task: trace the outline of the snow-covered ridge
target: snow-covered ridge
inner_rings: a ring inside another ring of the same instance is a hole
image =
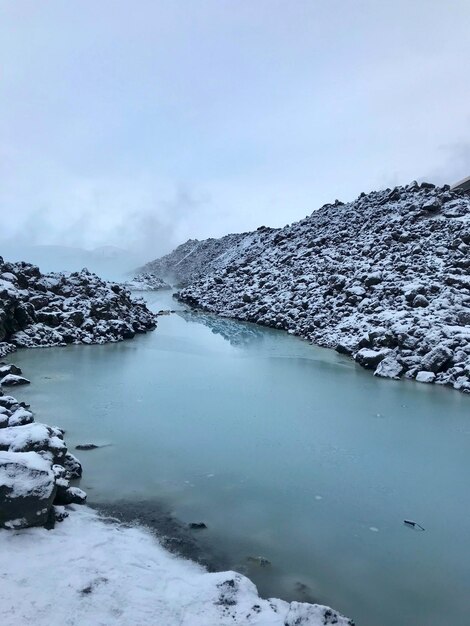
[[[0,343],[0,356],[12,351],[17,347],[31,347],[64,345],[72,343],[103,343],[131,338],[136,334],[156,328],[156,318],[147,308],[144,302],[133,299],[128,290],[118,284],[105,282],[85,269],[79,272],[42,274],[36,266],[25,263],[6,263],[0,256]]]
[[[320,345],[351,355],[362,366],[372,369],[376,375],[393,378],[404,376],[419,381],[446,384],[470,393],[470,196],[460,190],[414,182],[409,185],[361,195],[353,202],[328,204],[299,222],[278,230],[263,227],[252,233],[229,235],[218,240],[189,241],[168,255],[145,266],[146,271],[170,276],[184,287],[177,297],[193,306],[218,314],[286,330]]]

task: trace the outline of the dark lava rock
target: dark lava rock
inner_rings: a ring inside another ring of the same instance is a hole
[[[16,529],[46,524],[50,510],[56,494],[55,476],[48,461],[35,452],[0,452],[0,467],[2,479],[0,485],[0,527],[11,529]]]
[[[68,452],[65,456],[63,465],[67,472],[68,472],[71,479],[76,479],[82,477],[82,466],[80,462],[74,455]]]

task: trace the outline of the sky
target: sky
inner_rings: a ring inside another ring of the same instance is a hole
[[[328,201],[354,199],[361,192],[424,179],[450,184],[470,174],[470,36],[470,1],[464,0],[177,0],[0,0],[0,246],[60,245],[93,248],[107,245],[125,248],[149,261],[189,238],[203,238],[254,229],[261,225],[281,226],[304,217]]]

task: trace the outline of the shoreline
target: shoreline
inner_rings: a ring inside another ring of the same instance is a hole
[[[419,383],[443,388],[447,390],[457,391],[464,395],[470,396],[470,389],[464,388],[458,389],[450,383],[426,380],[417,380],[416,378],[404,376],[398,377],[391,375],[379,375],[374,372],[372,368],[356,359],[350,351],[328,344],[328,342],[322,343],[313,340],[306,335],[299,334],[294,330],[288,328],[280,327],[263,322],[218,312],[205,307],[200,304],[194,304],[188,299],[180,297],[180,292],[177,290],[171,295],[176,301],[189,307],[188,311],[202,315],[207,314],[213,316],[217,319],[239,322],[251,325],[257,328],[265,328],[286,333],[300,340],[304,341],[309,345],[313,347],[331,351],[348,358],[348,362],[357,364],[363,369],[368,370],[371,375],[401,383]]]
[[[327,624],[354,626],[354,622],[324,605],[260,597],[253,582],[243,575],[232,571],[223,571],[223,559],[204,549],[188,529],[161,506],[121,501],[77,508],[77,504],[85,504],[86,494],[72,483],[82,475],[81,463],[67,450],[62,429],[35,422],[28,404],[2,393],[0,403],[7,420],[16,419],[19,423],[0,427],[0,482],[0,505],[3,485],[3,502],[13,502],[12,510],[17,511],[16,503],[21,502],[30,511],[21,518],[7,519],[0,531],[0,540],[6,544],[0,552],[0,572],[8,582],[0,590],[2,606],[10,607],[9,614],[13,616],[13,622],[5,621],[5,626],[16,626],[19,612],[26,624],[35,615],[35,623],[46,626],[62,623],[62,619],[55,622],[50,613],[42,613],[44,620],[37,616],[37,606],[46,598],[48,607],[55,600],[58,587],[68,580],[62,564],[50,557],[61,549],[76,555],[74,566],[87,570],[87,577],[77,580],[76,572],[69,575],[69,582],[62,591],[61,603],[76,604],[78,594],[80,608],[72,609],[84,614],[90,598],[105,593],[104,604],[112,599],[106,592],[116,563],[112,559],[120,559],[123,538],[130,540],[126,552],[130,567],[134,566],[139,543],[146,543],[145,556],[155,552],[150,569],[158,562],[157,570],[161,576],[161,562],[166,564],[169,579],[161,593],[165,595],[168,585],[201,587],[189,607],[185,606],[181,617],[172,621],[175,601],[185,604],[185,597],[180,590],[164,610],[171,613],[165,617],[168,626],[222,626],[226,624],[269,624],[273,626],[320,626]],[[86,545],[88,533],[99,535],[100,541],[115,544],[110,552],[102,554],[98,562],[94,561],[96,549]],[[29,477],[9,471],[9,479],[5,486],[5,465],[11,464],[15,458],[24,459],[28,454]],[[44,555],[44,545],[50,561],[47,575],[43,575],[40,583],[27,577],[30,571]],[[147,601],[155,606],[151,619],[142,618],[138,623],[153,625],[155,610],[161,610],[162,600],[152,592]],[[133,610],[131,619],[119,620],[115,608],[109,607],[113,623],[131,626],[135,624]],[[22,434],[13,450],[7,450],[12,432],[18,428]],[[23,603],[20,611],[14,608],[18,585],[22,588]],[[24,557],[26,548],[28,568],[22,568],[13,555]],[[173,568],[180,568],[185,572],[175,584]],[[87,622],[79,618],[70,623],[84,626]],[[80,535],[68,532],[76,526],[80,527]],[[95,612],[103,611],[101,598]],[[20,371],[12,363],[5,366]],[[33,506],[30,497],[33,493],[36,499]],[[12,562],[16,573],[12,576]],[[191,614],[198,602],[196,613]],[[38,471],[42,480],[38,482]]]

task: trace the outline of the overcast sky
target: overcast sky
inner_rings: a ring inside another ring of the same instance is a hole
[[[470,174],[470,0],[49,0],[0,0],[0,182],[1,240],[39,244],[58,244],[89,247],[114,245],[139,251],[151,259],[191,236],[200,238],[256,228],[262,224],[280,226],[300,218],[333,199],[352,200],[361,192],[422,179],[451,183]]]

